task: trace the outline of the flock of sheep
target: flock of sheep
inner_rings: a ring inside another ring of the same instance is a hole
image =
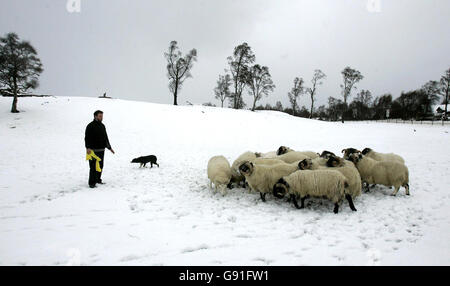
[[[246,152],[239,156],[231,165],[224,156],[213,156],[208,163],[207,172],[211,188],[214,183],[214,191],[219,190],[224,196],[227,187],[240,186],[246,187],[248,185],[250,189],[260,193],[261,198],[264,202],[266,194],[271,193],[277,198],[282,198],[289,194],[288,201],[292,201],[297,208],[304,208],[304,200],[309,197],[324,197],[330,199],[334,204],[334,213],[338,213],[339,207],[345,197],[352,211],[356,211],[352,200],[360,195],[363,187],[368,191],[370,184],[378,184],[395,188],[392,195],[396,195],[400,187],[404,187],[409,196],[409,173],[404,160],[401,156],[391,153],[380,153],[366,147],[362,152],[354,148],[342,149],[343,157],[336,156],[333,152],[327,151],[320,153],[309,151],[295,151],[283,145],[275,151],[266,153]],[[296,200],[300,198],[300,207]]]

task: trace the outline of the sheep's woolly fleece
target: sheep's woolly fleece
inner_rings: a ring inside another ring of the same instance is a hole
[[[211,158],[208,162],[207,170],[207,174],[211,184],[214,184],[214,191],[219,190],[224,195],[227,186],[230,182],[232,174],[230,165],[227,159],[223,155],[219,155]]]

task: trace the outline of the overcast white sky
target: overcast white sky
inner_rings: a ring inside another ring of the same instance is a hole
[[[179,97],[179,103],[184,105],[187,99],[193,103],[218,102],[212,97],[217,78],[227,66],[226,57],[231,54],[235,46],[245,41],[253,48],[257,63],[268,66],[277,89],[263,103],[281,101],[287,105],[287,95],[295,76],[303,77],[308,85],[315,69],[322,69],[328,77],[318,91],[318,104],[324,104],[329,96],[340,97],[341,70],[348,65],[361,71],[365,78],[357,85],[358,89],[370,89],[375,96],[390,92],[396,98],[402,90],[416,89],[429,80],[438,79],[450,66],[450,0],[379,0],[380,12],[372,12],[367,9],[368,0],[290,1],[182,0],[178,1],[120,0],[81,0],[81,13],[69,13],[66,9],[67,0],[0,0],[0,35],[15,31],[21,39],[29,40],[37,49],[45,70],[41,77],[39,92],[62,96],[100,96],[105,90],[111,97],[171,104],[172,99],[167,86],[166,63],[163,55],[171,40],[177,40],[183,53],[193,48],[198,49],[198,61],[194,65],[191,78],[186,80]],[[309,105],[309,99],[305,96],[300,104]],[[251,97],[245,94],[244,98],[249,106]]]

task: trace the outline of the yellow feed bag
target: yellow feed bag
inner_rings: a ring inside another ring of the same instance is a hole
[[[101,172],[102,171],[100,167],[100,163],[99,163],[101,160],[102,159],[98,157],[94,152],[95,151],[91,151],[91,153],[90,154],[86,154],[86,160],[91,160],[95,159],[96,161],[96,170],[97,172]]]

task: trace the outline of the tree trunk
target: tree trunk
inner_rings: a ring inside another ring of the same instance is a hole
[[[445,107],[444,116],[444,120],[447,120],[447,112],[448,98],[448,94],[446,97]]]
[[[237,95],[238,97],[237,92],[237,78],[235,81],[235,91],[233,99],[233,106],[234,104],[233,108],[236,109],[237,109]]]
[[[344,123],[344,115],[346,111],[347,108],[346,99],[345,97],[344,103],[341,119],[342,123]]]
[[[174,98],[174,103],[172,104],[177,105],[178,105],[177,102],[177,97],[178,83],[178,79],[175,83]]]
[[[257,101],[255,97],[254,99],[252,109],[252,111],[254,111],[256,106],[256,101]]]
[[[18,113],[19,111],[17,109],[17,100],[18,102],[17,94],[14,94],[14,95],[11,111],[13,113]]]
[[[310,119],[312,119],[313,115],[313,107],[314,103],[313,96],[311,96],[311,108],[310,115]]]
[[[223,109],[224,100],[221,100],[221,106]]]
[[[17,87],[16,78],[14,78],[14,92],[13,90],[14,95],[11,111],[13,113],[18,113],[19,111],[17,109],[18,94]]]
[[[448,99],[449,89],[447,85],[446,95],[445,102],[444,120],[447,120],[447,111]]]

